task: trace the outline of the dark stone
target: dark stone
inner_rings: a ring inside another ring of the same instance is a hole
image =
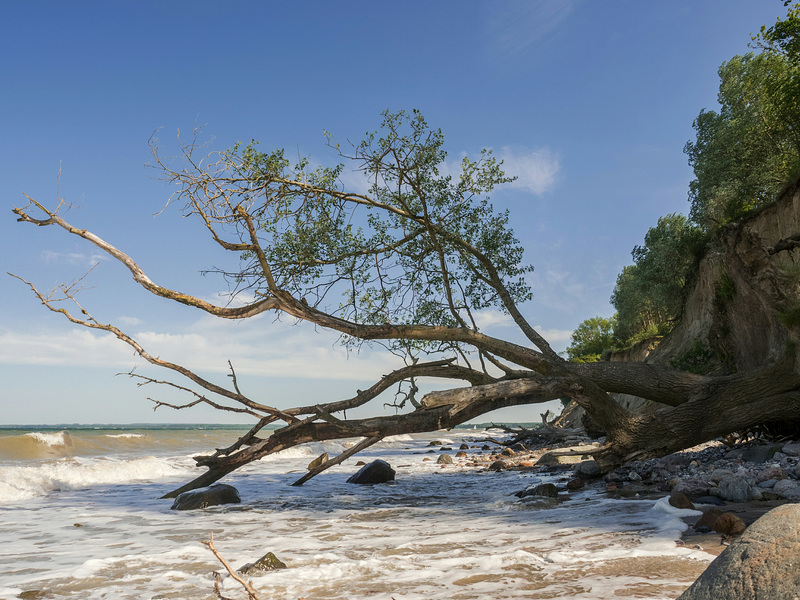
[[[545,483],[529,487],[519,492],[514,493],[517,497],[521,498],[533,496],[537,497],[558,498],[558,491],[555,485],[551,483]]]
[[[462,450],[467,450],[469,449],[469,445],[465,443],[462,443],[459,449]]]
[[[687,479],[681,481],[672,488],[672,492],[685,494],[690,499],[694,500],[697,498],[708,495],[711,486],[703,480],[697,479]]]
[[[510,457],[515,455],[515,451],[509,448],[504,448],[500,454],[503,456]]]
[[[441,454],[437,460],[437,464],[453,464],[453,458],[448,454]]]
[[[800,596],[800,571],[797,567],[800,562],[800,504],[786,504],[770,511],[750,526],[741,537],[725,549],[709,566],[693,585],[682,594],[678,600],[789,600]]]
[[[570,491],[574,491],[583,488],[585,485],[584,479],[577,477],[566,483],[566,489]]]
[[[723,500],[718,497],[708,495],[710,496],[702,496],[695,499],[694,502],[696,504],[703,504],[717,506],[723,506],[727,503]]]
[[[676,508],[681,509],[689,509],[694,510],[695,506],[687,496],[681,492],[673,492],[668,500],[669,504]]]
[[[504,461],[498,460],[492,463],[488,468],[488,470],[493,471],[500,471],[504,470],[507,466],[507,465]]]
[[[713,530],[716,521],[724,512],[717,508],[711,508],[706,510],[694,526],[695,531],[701,528],[705,528],[709,530]]]
[[[746,529],[745,523],[737,516],[732,513],[724,513],[717,518],[713,526],[714,531],[726,535],[741,535]]]
[[[441,446],[444,444],[440,441],[436,440],[429,442],[428,446]]]
[[[600,477],[601,471],[599,464],[594,460],[587,460],[579,463],[573,469],[575,475],[583,479],[590,479]]]
[[[275,553],[269,552],[254,563],[249,563],[239,568],[236,572],[244,575],[257,575],[269,571],[287,568],[286,564],[276,557]]]
[[[210,506],[237,503],[242,503],[238,490],[232,486],[225,484],[215,484],[208,487],[201,488],[185,492],[177,496],[171,508],[173,510],[188,510],[201,509]]]
[[[758,445],[735,449],[729,452],[727,456],[728,459],[735,459],[760,464],[765,462],[773,457],[775,453],[782,450],[782,444],[769,444],[767,445]]]
[[[360,484],[378,484],[395,480],[395,472],[387,462],[382,460],[375,460],[370,463],[362,467],[359,471],[352,475],[347,479],[347,483]]]

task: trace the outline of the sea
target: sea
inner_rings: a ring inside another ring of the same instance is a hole
[[[234,570],[272,551],[288,568],[247,576],[262,599],[311,600],[444,600],[677,598],[715,557],[678,543],[687,514],[672,508],[663,498],[613,498],[604,490],[589,488],[569,493],[569,499],[554,505],[518,498],[514,493],[539,482],[563,483],[563,475],[515,471],[492,472],[456,461],[450,465],[436,464],[437,454],[468,444],[470,454],[478,453],[488,438],[503,437],[500,431],[476,427],[389,438],[295,488],[291,485],[322,452],[335,456],[357,440],[306,444],[254,462],[221,480],[238,488],[243,502],[191,511],[171,510],[172,501],[159,498],[201,473],[191,456],[229,445],[245,430],[232,426],[198,425],[155,426],[67,425],[0,429],[0,599],[29,598],[214,600],[215,573],[222,574],[219,593],[230,599],[248,598],[241,585],[228,575],[203,541],[210,540]],[[358,469],[356,461],[387,460],[397,472],[395,482],[378,485],[350,485],[345,480]]]

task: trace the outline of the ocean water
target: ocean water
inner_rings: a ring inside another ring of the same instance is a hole
[[[309,462],[323,452],[333,455],[344,450],[344,443],[308,444],[252,464],[222,480],[238,488],[243,503],[191,511],[170,511],[171,502],[158,497],[199,474],[190,456],[232,443],[241,432],[227,428],[75,428],[0,430],[0,599],[14,599],[24,592],[39,592],[38,598],[213,600],[214,572],[223,568],[201,542],[213,534],[215,546],[235,569],[273,551],[289,568],[249,578],[263,599],[368,599],[393,600],[544,599],[676,598],[703,570],[714,556],[675,544],[685,526],[680,514],[663,501],[609,498],[593,489],[572,493],[569,500],[548,508],[518,499],[513,493],[537,481],[558,483],[558,477],[516,472],[488,472],[459,464],[443,466],[427,460],[430,440],[440,440],[456,450],[461,443],[482,446],[486,431],[462,430],[389,438],[296,488],[290,485],[304,473]],[[375,486],[347,485],[346,478],[357,470],[356,460],[386,459],[397,471],[397,482]],[[239,584],[226,576],[221,592],[229,598],[246,598]]]

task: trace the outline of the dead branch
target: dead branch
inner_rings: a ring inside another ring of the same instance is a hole
[[[245,582],[232,568],[216,549],[213,543],[213,532],[211,532],[209,541],[203,541],[202,543],[207,546],[217,559],[223,566],[231,577],[243,586],[248,595],[248,600],[261,600],[261,599],[256,590],[252,587],[251,583]],[[222,597],[219,588],[219,577],[215,585],[215,590],[218,596],[222,600],[227,600]]]
[[[377,437],[367,438],[347,449],[335,458],[327,460],[310,471],[291,485],[295,486],[300,486],[307,481],[331,467],[343,462],[348,458],[357,453],[378,442],[384,438],[376,436]]]

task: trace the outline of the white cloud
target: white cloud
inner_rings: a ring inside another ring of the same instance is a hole
[[[183,332],[130,331],[130,335],[152,355],[179,364],[200,373],[229,373],[229,359],[239,375],[294,377],[310,379],[377,380],[382,375],[401,365],[397,359],[382,352],[348,353],[336,343],[337,335],[329,332],[318,332],[307,326],[296,327],[288,323],[276,322],[268,314],[242,322],[223,321],[212,317],[204,317]],[[91,331],[77,327],[73,330],[51,334],[5,331],[0,334],[0,363],[85,367],[104,367],[125,372],[138,364],[145,364],[130,347],[110,334]]]
[[[488,309],[474,313],[474,316],[477,326],[483,331],[491,328],[513,326],[514,322],[511,316],[499,310],[493,309]]]
[[[560,166],[559,158],[546,148],[535,150],[526,151],[513,150],[509,147],[503,147],[496,156],[503,161],[503,169],[507,175],[518,177],[515,181],[509,184],[508,187],[526,190],[536,195],[541,195],[553,189]]]
[[[46,250],[41,251],[41,257],[44,262],[48,264],[67,264],[87,267],[91,267],[102,261],[110,260],[110,257],[104,254],[96,253],[98,254],[68,253],[63,253]]]

